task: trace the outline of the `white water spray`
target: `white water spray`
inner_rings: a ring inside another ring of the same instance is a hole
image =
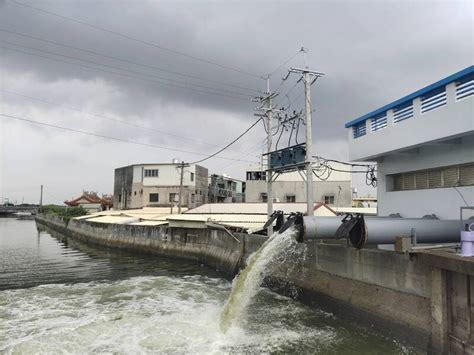
[[[237,325],[243,317],[247,308],[257,294],[264,279],[269,273],[269,265],[274,259],[292,246],[297,243],[293,236],[295,232],[293,228],[291,228],[282,233],[276,233],[271,237],[255,252],[250,256],[246,267],[235,278],[232,285],[232,291],[223,310],[220,323],[222,331],[227,332],[232,325]]]

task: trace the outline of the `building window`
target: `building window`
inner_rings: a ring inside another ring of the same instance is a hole
[[[193,194],[191,194],[191,203],[194,203],[195,201],[195,195]]]
[[[190,175],[190,181],[193,182],[194,180],[194,173],[191,172]]]
[[[137,192],[135,190],[134,193],[135,197],[137,194]]]
[[[122,200],[122,196],[120,193],[118,196],[118,202],[120,203]]]
[[[446,105],[447,99],[446,92],[446,88],[445,86],[437,88],[421,96],[421,113],[423,114],[430,111]]]
[[[393,179],[393,189],[388,184],[387,191],[397,191],[416,190],[440,188],[447,188],[455,186],[474,186],[474,163],[457,165],[432,169],[422,170],[391,175],[387,176]]]
[[[461,79],[456,82],[456,99],[459,100],[470,97],[474,95],[474,76],[471,72],[471,74]]]
[[[413,117],[413,105],[412,101],[408,101],[410,102],[404,103],[393,109],[394,114],[393,121],[395,123],[397,123],[409,118]]]
[[[463,165],[459,167],[459,181],[461,186],[467,186],[474,185],[474,164],[469,164],[471,165]]]
[[[333,205],[335,201],[335,196],[333,195],[327,195],[329,196],[324,196],[324,203],[328,205]]]
[[[371,119],[371,128],[373,132],[380,130],[386,127],[387,125],[387,113],[385,112],[376,116]]]
[[[262,202],[267,202],[268,198],[267,193],[261,193],[260,196]]]
[[[178,194],[176,193],[170,193],[169,196],[169,202],[178,202]]]
[[[247,172],[247,176],[246,179],[249,180],[261,180],[265,181],[266,179],[266,172],[262,171],[250,171],[252,172]]]
[[[149,202],[159,202],[159,194],[157,193],[150,193],[149,196]]]
[[[144,176],[147,177],[159,177],[159,169],[145,169],[144,172]]]
[[[353,132],[353,138],[358,138],[365,135],[366,133],[366,122],[364,121],[362,122],[361,122],[352,126]]]
[[[295,203],[296,201],[296,199],[295,195],[286,195],[286,202],[289,203]]]

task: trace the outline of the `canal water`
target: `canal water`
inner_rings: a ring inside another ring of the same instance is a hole
[[[246,314],[239,327],[234,327],[223,333],[220,327],[220,315],[231,290],[232,283],[213,270],[192,262],[172,260],[154,256],[146,256],[88,246],[37,229],[35,222],[0,218],[0,354],[63,353],[92,353],[137,354],[148,353],[171,354],[252,354],[258,353],[325,354],[405,354],[418,352],[395,339],[383,336],[339,318],[330,313],[310,307],[262,288],[248,307]]]

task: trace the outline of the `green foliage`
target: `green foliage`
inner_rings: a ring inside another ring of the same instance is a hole
[[[42,213],[53,215],[55,215],[66,218],[70,218],[82,216],[87,214],[87,212],[82,206],[76,207],[70,207],[54,205],[44,205],[46,206],[42,206]]]

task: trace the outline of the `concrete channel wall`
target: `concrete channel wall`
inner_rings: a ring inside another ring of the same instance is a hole
[[[472,299],[474,292],[474,262],[449,258],[423,253],[399,253],[374,249],[357,250],[342,244],[328,244],[315,241],[306,242],[307,251],[304,259],[288,268],[281,264],[273,267],[273,273],[267,280],[267,286],[279,290],[281,285],[289,283],[299,291],[299,297],[303,302],[325,306],[335,313],[355,319],[365,325],[372,324],[376,329],[401,336],[430,353],[453,354],[474,353],[473,341],[474,303]],[[64,235],[87,243],[196,261],[223,272],[228,276],[233,276],[243,267],[248,256],[259,248],[267,237],[229,232],[223,229],[209,228],[170,228],[166,226],[138,226],[123,224],[107,224],[73,219],[68,222],[59,216],[36,216],[36,222]]]

